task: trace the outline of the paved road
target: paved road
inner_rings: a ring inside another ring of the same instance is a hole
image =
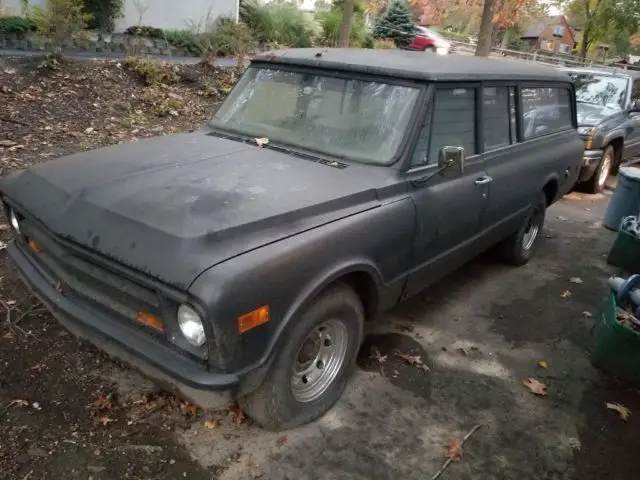
[[[76,60],[117,60],[126,58],[129,55],[122,53],[107,52],[103,53],[85,52],[65,52],[64,55],[69,58]],[[164,56],[166,55],[145,55],[149,57],[163,62],[177,64],[194,64],[200,61],[200,57]],[[42,51],[30,51],[11,49],[0,49],[0,56],[11,57],[35,57],[44,55]],[[218,58],[213,64],[221,67],[230,67],[236,65],[236,58]]]

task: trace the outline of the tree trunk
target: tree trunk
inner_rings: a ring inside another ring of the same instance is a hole
[[[483,11],[475,56],[481,56],[488,57],[491,51],[493,35],[492,36],[493,22],[493,16],[492,12],[493,0],[485,0],[483,10]]]
[[[580,51],[580,57],[584,60],[586,59],[589,42],[590,27],[588,23],[587,23],[584,28],[584,29],[581,42]]]
[[[343,21],[340,27],[340,32],[338,46],[345,48],[349,47],[350,40],[350,36],[352,25],[354,4],[354,0],[344,0],[343,11]]]

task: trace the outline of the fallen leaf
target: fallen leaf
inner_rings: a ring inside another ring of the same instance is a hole
[[[27,407],[29,406],[29,402],[25,400],[21,399],[15,399],[9,403],[8,407],[15,407],[20,408]]]
[[[568,280],[572,283],[578,284],[582,284],[583,282],[583,280],[579,277],[572,277]]]
[[[86,129],[85,132],[87,134],[93,133],[95,129],[92,127],[90,127]]]
[[[244,421],[245,419],[245,415],[241,408],[237,405],[235,405],[229,408],[229,410],[233,417],[234,422],[236,426],[240,426]]]
[[[90,407],[99,410],[104,410],[102,409],[111,410],[112,408],[112,404],[110,400],[106,397],[98,397],[97,399],[92,402],[89,406]]]
[[[548,366],[546,361],[545,360],[541,360],[539,361],[538,362],[538,366],[544,369],[548,368],[546,367]]]
[[[204,422],[204,426],[209,429],[214,429],[216,428],[218,424],[216,420],[208,420]]]
[[[561,294],[562,299],[563,298],[567,298],[571,296],[572,295],[571,291],[567,290],[565,291]]]
[[[568,220],[567,219],[566,217],[560,216],[555,217],[559,220],[564,221]]]
[[[180,410],[184,415],[195,416],[196,416],[199,408],[198,405],[193,404],[186,402],[184,402],[180,404]]]
[[[457,462],[461,460],[463,452],[462,445],[459,440],[454,439],[449,442],[447,449],[446,457],[450,459],[454,462]]]
[[[587,318],[593,317],[592,316],[592,314],[588,311],[584,311],[582,312],[582,316],[583,316]]]
[[[370,347],[371,354],[369,358],[377,361],[380,363],[385,363],[387,359],[387,355],[381,355],[381,354],[377,347],[373,346]]]
[[[429,367],[422,362],[421,356],[417,355],[412,355],[404,354],[399,352],[395,352],[395,356],[400,358],[410,365],[415,366],[425,371],[426,372],[431,371]]]
[[[398,324],[397,326],[396,324],[396,329],[403,332],[410,332],[410,333],[414,332],[414,326],[410,324]]]
[[[523,385],[526,387],[534,394],[542,396],[546,396],[547,394],[546,390],[547,386],[541,382],[533,378],[530,378],[525,381],[523,381]]]
[[[41,410],[41,407],[39,403],[37,402],[33,402],[32,405],[33,408],[37,410]]]
[[[269,139],[265,137],[258,137],[260,138],[255,138],[256,145],[260,147],[261,147],[268,144],[269,143]]]
[[[99,423],[100,423],[104,426],[108,425],[110,423],[114,420],[106,416],[102,416],[101,418],[100,416]]]
[[[280,437],[279,437],[276,442],[277,446],[281,447],[287,443],[287,436],[285,435]]]
[[[617,412],[622,420],[626,422],[628,418],[631,414],[631,410],[624,406],[618,403],[614,402],[606,402],[605,404],[606,408]]]

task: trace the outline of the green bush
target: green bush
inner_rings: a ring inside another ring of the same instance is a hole
[[[404,46],[410,43],[416,32],[415,25],[412,14],[407,4],[406,0],[392,0],[386,13],[381,17],[376,20],[374,28],[374,36],[377,38],[389,38],[394,40],[397,46]]]
[[[241,7],[241,18],[254,33],[256,38],[259,43],[271,45],[275,44],[283,46],[302,48],[312,46],[313,24],[307,16],[292,3],[286,2],[275,2],[268,4],[259,3],[252,0],[245,0]]]
[[[115,26],[115,20],[122,17],[124,5],[124,0],[83,0],[86,14],[87,13],[93,17],[88,22],[88,28],[93,29],[110,32],[114,30]]]
[[[171,45],[175,47],[184,49],[190,53],[198,56],[201,53],[196,40],[191,32],[187,30],[164,30],[164,39]]]
[[[26,18],[14,16],[10,16],[6,17],[0,17],[0,33],[23,33],[32,32],[36,30],[36,25],[30,20]]]
[[[342,12],[334,9],[328,11],[318,12],[316,15],[316,20],[320,27],[320,34],[318,39],[318,43],[323,46],[332,47],[338,46],[341,26],[343,20],[343,16]],[[373,39],[368,34],[365,28],[364,21],[355,15],[352,25],[350,36],[350,47],[363,47],[372,48]]]
[[[45,7],[33,6],[28,9],[27,16],[36,26],[36,37],[49,48],[51,53],[59,55],[64,45],[74,40],[86,37],[86,33],[87,23],[93,18],[84,11],[84,6],[81,0],[48,0]]]
[[[125,30],[125,34],[135,36],[139,36],[160,39],[164,39],[164,31],[159,28],[148,26],[131,26]]]
[[[156,61],[143,59],[139,57],[132,56],[126,58],[123,62],[124,68],[134,73],[142,79],[147,85],[164,84],[170,85],[180,82],[179,67],[175,65],[163,64]]]

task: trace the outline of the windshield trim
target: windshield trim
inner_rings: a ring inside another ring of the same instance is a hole
[[[415,124],[419,117],[420,107],[424,102],[427,89],[430,82],[422,82],[390,76],[365,74],[357,72],[346,72],[322,68],[292,65],[274,62],[252,61],[243,75],[246,75],[249,69],[274,69],[292,73],[311,74],[348,80],[357,80],[374,82],[397,86],[416,88],[418,92],[415,104],[412,109],[405,131],[396,150],[387,162],[381,162],[373,163],[364,161],[362,158],[338,155],[298,145],[291,144],[278,140],[275,144],[315,156],[322,159],[334,159],[349,163],[353,162],[362,165],[373,167],[390,167],[402,160],[406,154],[407,145],[411,140]],[[208,128],[222,132],[226,131],[246,138],[247,134],[228,127],[222,127],[212,123],[217,112],[240,82],[238,81],[227,95],[224,101],[219,104],[207,121]]]

